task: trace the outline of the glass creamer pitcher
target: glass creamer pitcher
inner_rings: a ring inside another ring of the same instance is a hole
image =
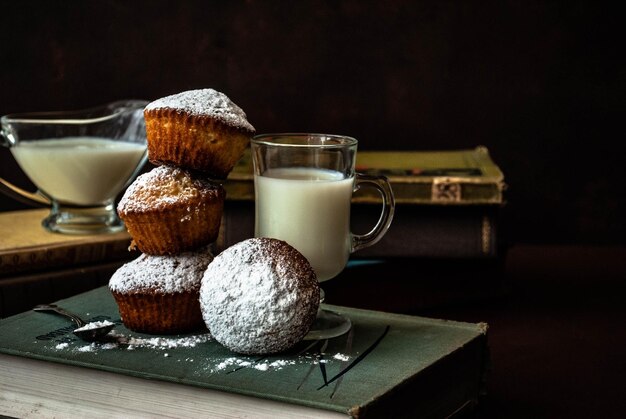
[[[34,194],[24,190],[0,177],[0,190],[22,201],[51,207],[50,213],[41,223],[49,231],[73,234],[90,234],[123,231],[124,225],[117,215],[114,201],[118,194],[133,180],[147,160],[146,134],[143,110],[148,102],[139,100],[125,100],[90,109],[67,112],[48,112],[13,114],[1,116],[0,142],[3,146],[8,147],[20,167],[38,189]]]

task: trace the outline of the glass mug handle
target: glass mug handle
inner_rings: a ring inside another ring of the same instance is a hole
[[[353,191],[354,193],[363,186],[371,187],[377,190],[381,194],[383,207],[378,221],[371,231],[363,235],[351,234],[351,253],[370,246],[378,242],[384,235],[388,229],[393,219],[395,208],[395,199],[388,179],[384,176],[374,176],[356,173]]]

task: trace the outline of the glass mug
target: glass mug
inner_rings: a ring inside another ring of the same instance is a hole
[[[21,201],[52,207],[49,214],[41,223],[49,231],[72,234],[91,234],[121,231],[125,228],[117,214],[114,201],[117,196],[137,175],[147,159],[145,124],[143,111],[148,101],[126,100],[111,103],[100,107],[78,111],[27,113],[6,115],[1,117],[0,141],[3,146],[8,147],[20,167],[38,189],[35,193],[28,192],[0,177],[0,190]]]
[[[383,237],[392,222],[395,206],[393,192],[386,177],[365,175],[355,172],[357,140],[348,136],[308,133],[259,134],[251,140],[255,193],[255,236],[277,238],[285,241],[297,249],[309,260],[320,282],[328,280],[336,276],[344,269],[351,254],[360,249],[373,245]],[[362,235],[352,233],[350,229],[350,213],[352,194],[361,187],[373,187],[380,192],[382,199],[382,210],[379,220],[369,233]],[[318,321],[308,338],[328,338],[345,333],[350,327],[350,321],[336,314],[322,311],[318,315]]]

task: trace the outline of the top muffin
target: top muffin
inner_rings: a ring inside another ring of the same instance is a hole
[[[226,178],[243,153],[255,131],[254,127],[248,122],[245,112],[224,94],[209,88],[186,91],[158,99],[148,104],[144,110],[148,148],[148,157],[151,162],[158,165],[165,164],[173,165],[200,172],[211,178],[220,180]]]

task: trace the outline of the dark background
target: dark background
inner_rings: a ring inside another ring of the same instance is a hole
[[[506,280],[513,284],[510,294],[468,305],[454,304],[417,312],[426,316],[488,323],[493,368],[484,417],[624,417],[624,319],[626,168],[624,156],[625,71],[623,39],[624,13],[605,2],[573,1],[293,1],[15,1],[0,2],[0,113],[79,109],[125,98],[153,99],[190,89],[211,87],[223,92],[244,109],[257,132],[310,131],[346,134],[359,138],[361,150],[445,150],[485,145],[505,173],[507,205],[503,209],[503,227],[512,246],[506,261]],[[407,260],[405,265],[390,263],[379,268],[348,269],[328,295],[373,308],[398,307],[403,298],[412,303],[448,292],[462,294],[492,283],[457,264],[451,281],[428,280],[423,261]],[[0,147],[0,175],[27,187],[7,149]],[[0,211],[21,208],[21,204],[0,195]]]
[[[625,168],[622,143],[625,139],[617,115],[624,117],[624,53],[618,38],[622,35],[623,15],[600,2],[582,1],[306,1],[107,1],[4,1],[0,18],[0,115],[14,112],[78,109],[124,98],[154,99],[188,89],[211,87],[223,92],[244,109],[258,133],[282,131],[313,131],[352,135],[360,140],[360,149],[436,150],[487,146],[505,174],[508,186],[505,226],[516,243],[623,244],[625,233]],[[6,148],[0,152],[1,176],[15,180],[17,170]],[[21,207],[9,198],[1,197],[0,211]]]

